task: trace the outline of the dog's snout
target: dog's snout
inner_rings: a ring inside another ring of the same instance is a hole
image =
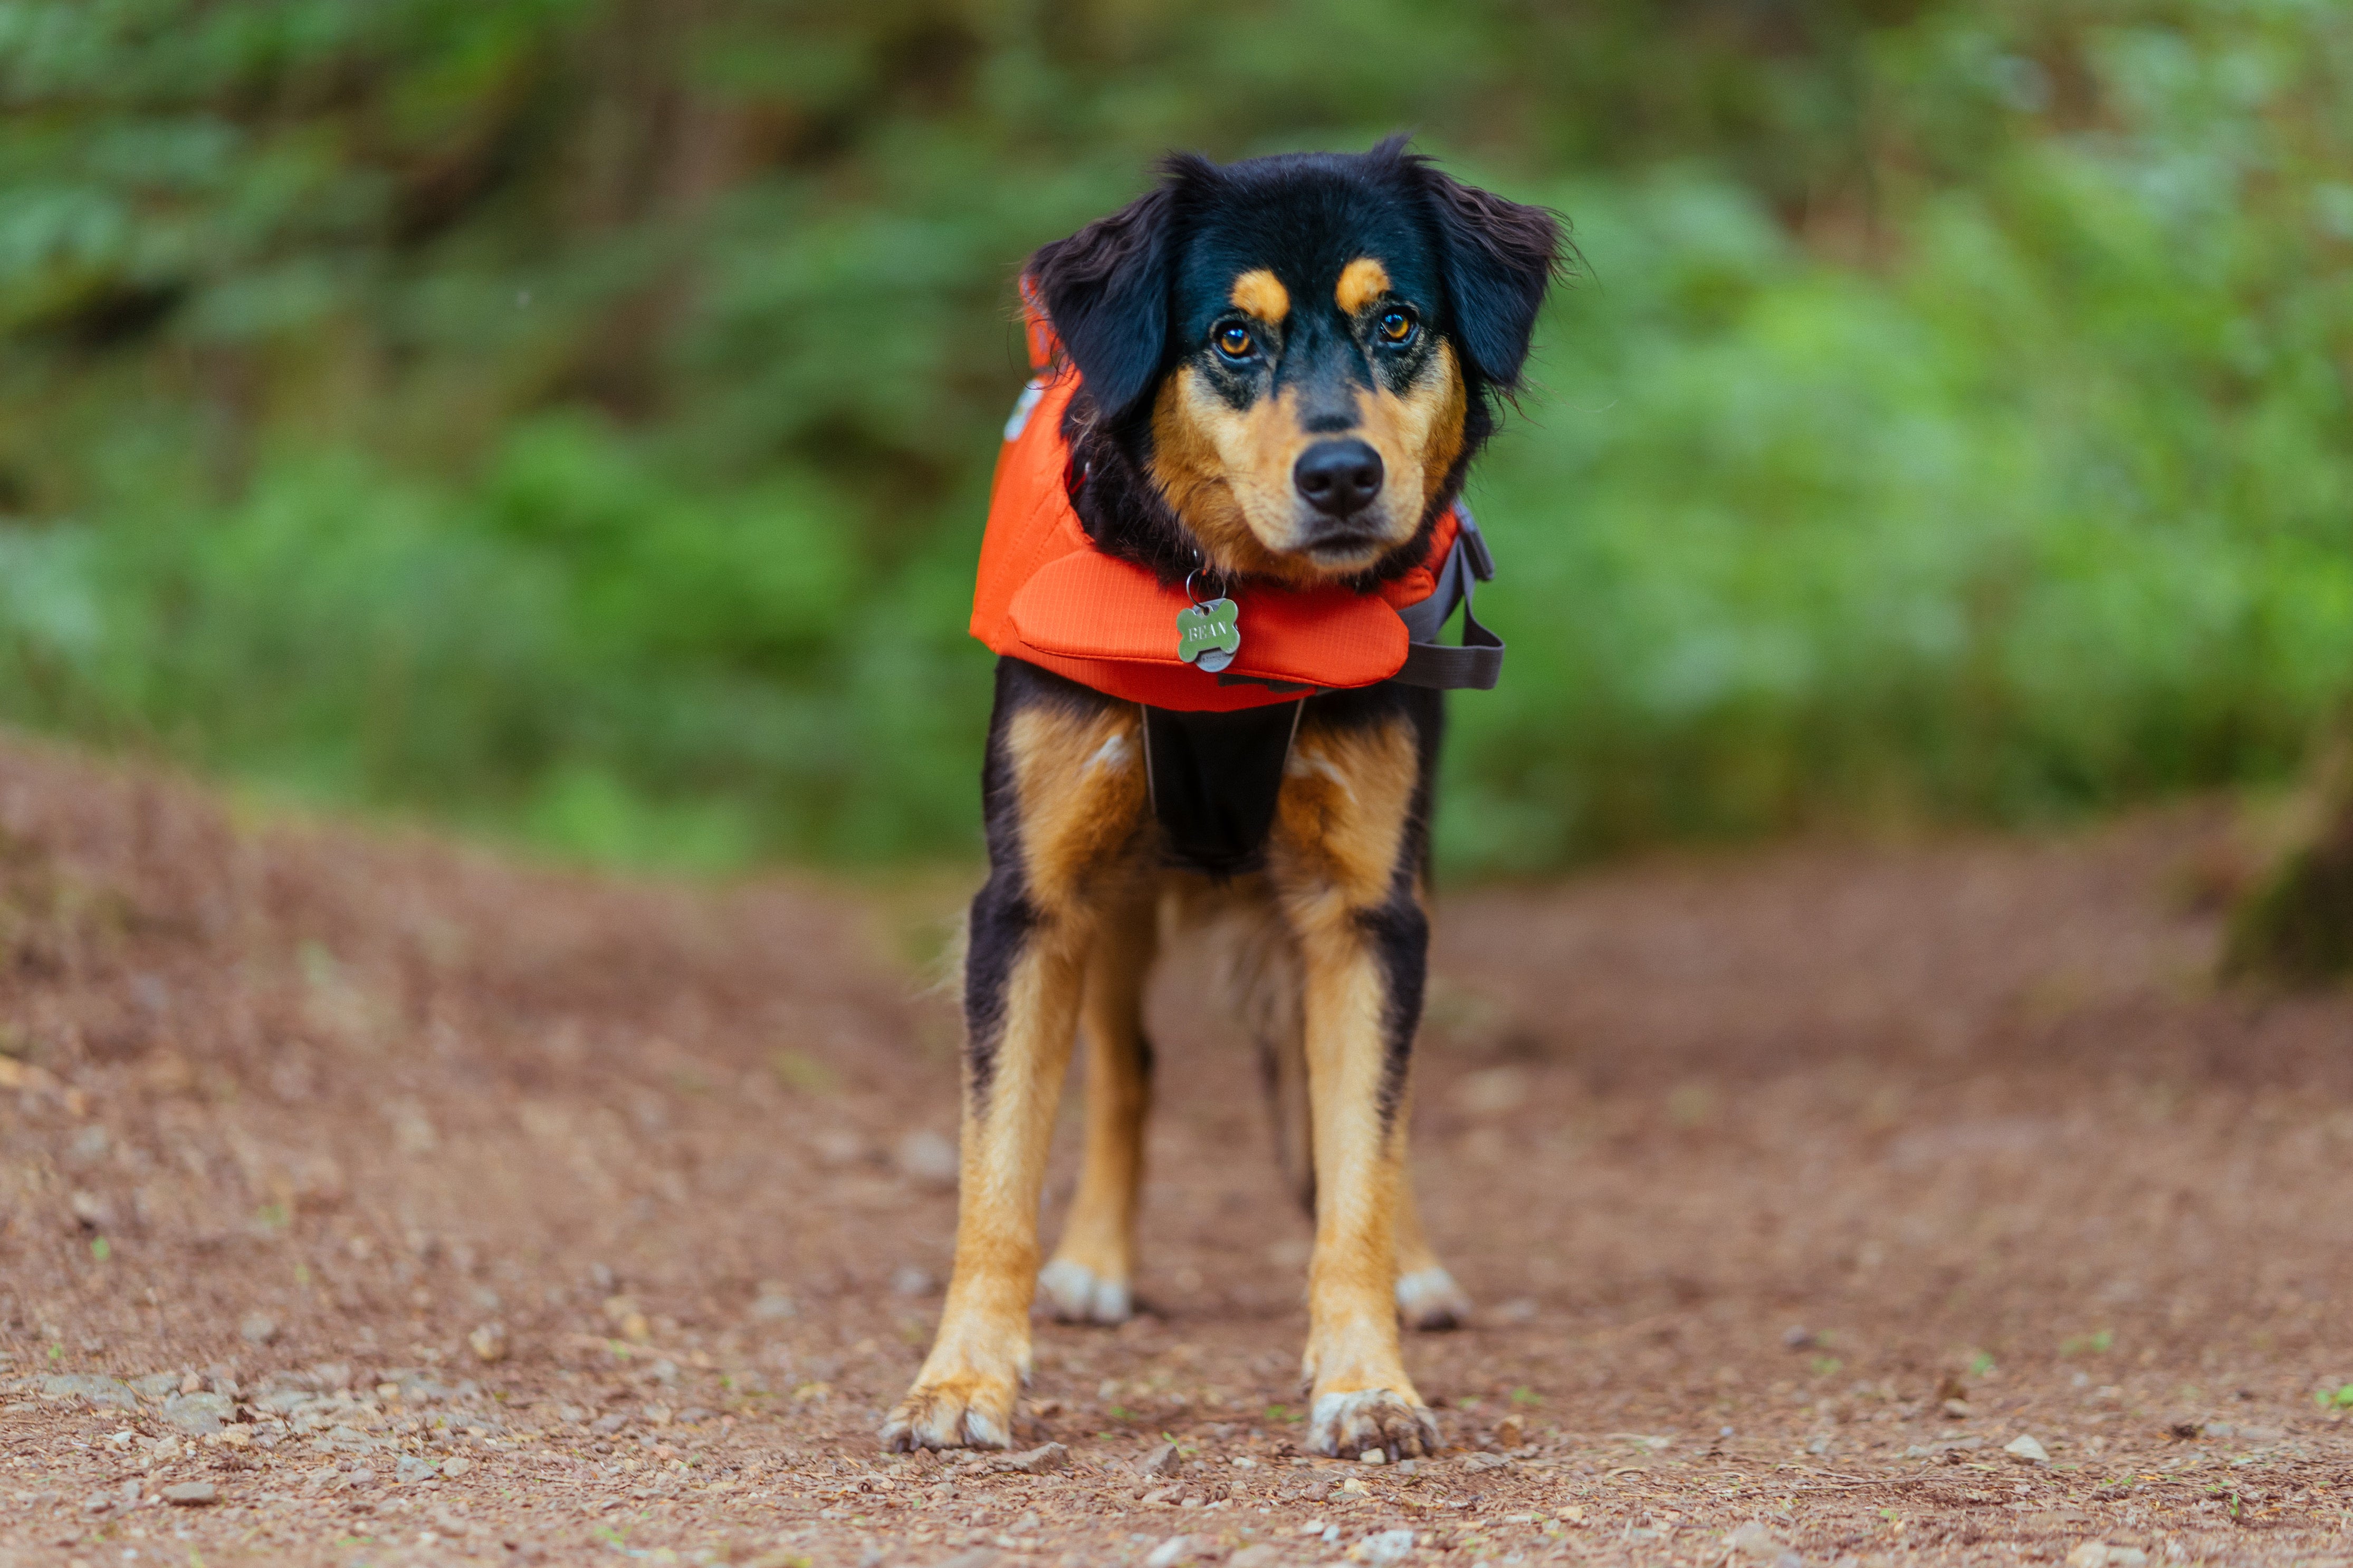
[[[1335,439],[1315,442],[1304,451],[1294,465],[1294,483],[1301,495],[1316,510],[1329,516],[1343,517],[1359,510],[1371,502],[1382,488],[1384,470],[1380,455],[1368,444],[1359,439]]]

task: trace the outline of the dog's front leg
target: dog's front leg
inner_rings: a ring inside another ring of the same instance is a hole
[[[1030,1365],[1029,1312],[1039,1269],[1038,1220],[1041,1183],[1053,1120],[1071,1046],[1088,952],[1104,906],[1125,897],[1145,796],[1134,710],[1071,694],[1009,660],[1002,668],[985,780],[992,874],[972,905],[965,975],[966,1040],[958,1222],[954,1268],[938,1334],[912,1389],[886,1420],[881,1436],[894,1449],[1009,1446],[1017,1392]]]
[[[1426,784],[1413,718],[1398,710],[1303,730],[1286,778],[1270,868],[1304,961],[1303,1008],[1317,1199],[1309,1287],[1311,1323],[1303,1370],[1313,1389],[1308,1446],[1323,1454],[1353,1456],[1376,1449],[1393,1458],[1436,1452],[1436,1426],[1402,1365],[1396,1305],[1399,1206],[1404,1200],[1403,1126],[1409,1053],[1420,1012],[1429,930],[1419,880]]]
[[[1156,908],[1151,886],[1140,885],[1118,906],[1104,910],[1090,954],[1081,1019],[1088,1062],[1084,1143],[1081,1172],[1062,1236],[1039,1282],[1055,1316],[1066,1321],[1117,1324],[1131,1316],[1136,1210],[1142,1178],[1145,1127],[1151,1103],[1152,1048],[1141,1027],[1144,993],[1155,945]]]

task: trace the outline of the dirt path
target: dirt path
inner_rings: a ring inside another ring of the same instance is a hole
[[[1394,1468],[1303,1460],[1293,1445],[1305,1225],[1279,1192],[1245,1064],[1166,987],[1142,1319],[1118,1331],[1041,1329],[1034,1475],[987,1459],[884,1459],[870,1435],[920,1357],[949,1253],[954,1019],[917,982],[955,890],[850,900],[793,883],[709,895],[532,870],[438,846],[325,829],[244,831],[203,794],[11,743],[0,774],[0,1563],[153,1563],[688,1561],[891,1564],[1630,1562],[2345,1562],[2353,1556],[2353,1000],[2258,1003],[2210,991],[2213,921],[2189,906],[2218,831],[2184,814],[2060,842],[1767,854],[1450,900],[1420,1089],[1416,1149],[1433,1229],[1482,1309],[1474,1327],[1408,1347],[1455,1453]]]

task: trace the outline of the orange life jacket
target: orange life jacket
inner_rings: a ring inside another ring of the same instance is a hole
[[[1440,519],[1422,563],[1364,594],[1335,584],[1297,588],[1252,583],[1235,592],[1241,643],[1229,666],[1215,674],[1178,657],[1177,616],[1194,603],[1181,587],[1166,585],[1148,569],[1095,548],[1070,500],[1071,458],[1062,417],[1081,378],[1060,356],[1050,330],[1033,308],[1028,320],[1034,379],[1007,426],[982,545],[970,631],[995,652],[1029,661],[1117,699],[1179,711],[1229,711],[1294,700],[1310,690],[1365,687],[1393,679],[1422,685],[1493,687],[1504,647],[1468,614],[1471,580],[1493,575],[1482,541],[1460,505]],[[1457,599],[1465,604],[1464,647],[1440,647],[1434,637]]]

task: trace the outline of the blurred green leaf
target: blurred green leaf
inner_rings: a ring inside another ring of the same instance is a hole
[[[1588,268],[1542,323],[1530,392],[1471,491],[1504,569],[1481,605],[1514,644],[1503,689],[1459,700],[1438,829],[1445,865],[1484,873],[1539,869],[1665,837],[1747,836],[1821,823],[2042,819],[2285,770],[2352,670],[2353,37],[2332,7],[2283,0],[2189,9],[2147,0],[1635,5],[1133,0],[1020,10],[923,0],[0,0],[0,718],[154,747],[321,798],[434,813],[575,856],[719,869],[759,858],[972,854],[989,659],[963,633],[997,428],[1025,374],[1009,281],[1027,252],[1132,197],[1162,150],[1359,146],[1402,124],[1468,175],[1571,215]]]

